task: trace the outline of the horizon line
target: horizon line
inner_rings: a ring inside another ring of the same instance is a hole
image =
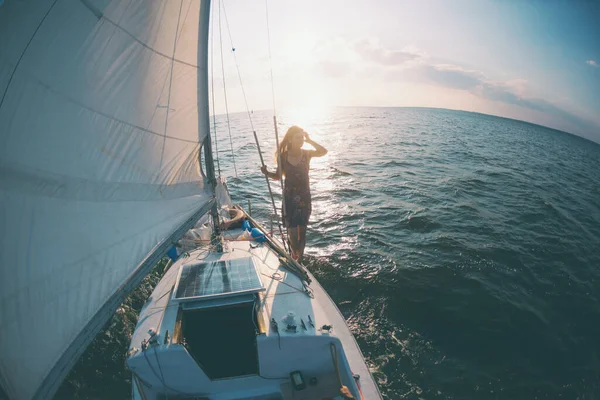
[[[440,110],[462,112],[476,114],[508,120],[526,124],[543,128],[570,135],[593,143],[600,146],[600,137],[598,138],[598,142],[580,135],[541,124],[504,116],[473,111],[440,107],[414,106],[347,106],[334,105],[322,107],[323,108],[374,108],[383,109],[387,108],[392,109],[423,109]],[[226,113],[214,114],[209,113],[209,116],[223,116],[243,113],[244,114],[258,112],[262,112],[273,111],[272,107],[265,109],[238,111]],[[287,110],[297,108],[308,108],[310,107],[288,107],[282,109]]]

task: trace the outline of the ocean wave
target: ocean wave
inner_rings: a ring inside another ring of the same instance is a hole
[[[331,173],[330,178],[343,177],[350,176],[354,175],[352,173],[338,169],[334,167],[330,167],[330,170],[332,171],[332,175]]]
[[[388,160],[390,161],[385,161],[380,164],[381,166],[386,167],[391,167],[398,166],[405,167],[409,167],[413,165],[411,162],[395,160]]]

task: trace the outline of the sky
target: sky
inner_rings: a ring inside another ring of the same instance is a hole
[[[215,113],[224,113],[223,80],[227,89],[228,112],[246,111],[244,93],[250,110],[273,109],[273,99],[277,110],[293,108],[316,109],[332,106],[401,106],[436,107],[479,112],[523,120],[569,132],[600,143],[600,1],[583,0],[567,1],[476,0],[431,1],[375,0],[371,1],[337,0],[268,0],[268,30],[265,1],[235,0],[213,0],[211,23],[212,60],[209,64],[209,74],[215,87]],[[220,52],[221,42],[223,47],[223,64]],[[271,85],[272,64],[274,96]]]

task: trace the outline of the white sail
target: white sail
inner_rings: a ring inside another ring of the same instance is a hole
[[[166,248],[172,235],[212,202],[213,194],[198,166],[201,146],[208,133],[207,46],[209,2],[205,0],[6,0],[0,7],[0,384],[10,399],[50,398],[78,355],[139,277],[140,271],[146,272],[155,256]]]

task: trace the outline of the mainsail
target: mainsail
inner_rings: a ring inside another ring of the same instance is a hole
[[[0,385],[11,399],[50,398],[80,353],[128,292],[140,280],[177,234],[213,204],[213,190],[200,168],[200,151],[209,131],[207,61],[209,0],[5,0],[0,11]]]

